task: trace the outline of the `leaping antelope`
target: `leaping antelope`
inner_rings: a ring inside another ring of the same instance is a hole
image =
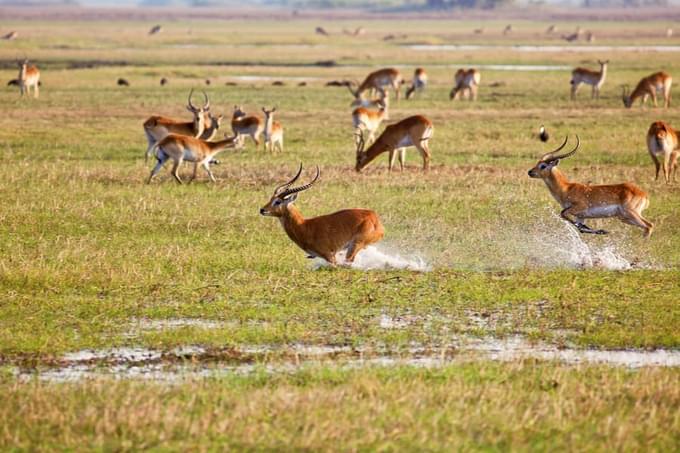
[[[678,156],[680,151],[680,142],[678,132],[668,124],[662,121],[658,121],[651,124],[647,134],[647,140],[648,150],[656,168],[656,172],[655,179],[658,180],[660,168],[663,167],[665,182],[669,184],[672,174],[674,182],[676,177]]]
[[[276,108],[269,110],[262,106],[262,111],[264,112],[265,116],[264,137],[265,141],[264,145],[265,151],[268,149],[273,152],[277,147],[279,151],[283,152],[283,129],[281,123],[273,120],[274,112],[276,112]]]
[[[573,150],[563,155],[556,155],[567,144],[568,136],[562,145],[553,151],[543,155],[536,165],[527,172],[531,178],[539,178],[544,181],[552,195],[562,207],[561,217],[575,226],[581,233],[602,234],[608,234],[605,230],[595,230],[589,227],[584,223],[584,219],[617,217],[624,222],[642,228],[645,232],[645,236],[650,237],[654,225],[642,216],[642,211],[648,207],[649,201],[647,193],[634,184],[629,182],[615,185],[593,185],[570,182],[566,176],[557,168],[559,161],[576,153],[580,143],[577,135],[577,143]]]
[[[347,85],[349,90],[355,98],[355,100],[361,100],[363,93],[369,90],[376,90],[384,99],[386,96],[385,89],[390,88],[394,89],[396,93],[396,99],[399,100],[400,96],[400,87],[405,82],[401,74],[397,69],[391,68],[386,68],[371,72],[359,86],[354,91],[351,86]]]
[[[463,69],[457,70],[454,79],[455,84],[450,93],[450,100],[455,100],[460,93],[463,98],[468,92],[468,98],[472,101],[476,100],[478,87],[481,79],[481,74],[477,69],[471,68],[467,70]]]
[[[218,127],[222,117],[215,118],[209,113],[210,103],[207,93],[203,92],[205,101],[203,107],[197,107],[192,104],[193,88],[189,95],[186,109],[192,113],[194,117],[192,121],[187,122],[166,117],[160,116],[151,116],[143,124],[144,130],[148,143],[147,149],[145,153],[145,161],[147,161],[154,144],[169,134],[175,134],[196,137],[204,137],[205,132],[211,139]],[[207,127],[211,128],[206,131]]]
[[[300,212],[294,205],[298,193],[308,189],[318,180],[320,174],[318,165],[315,178],[309,183],[295,188],[290,187],[299,177],[302,171],[302,164],[299,171],[292,179],[276,188],[273,195],[267,204],[259,210],[261,215],[277,217],[289,238],[311,258],[321,257],[332,265],[336,266],[336,254],[342,250],[347,250],[345,262],[351,264],[359,252],[365,247],[381,240],[384,235],[384,229],[376,213],[372,210],[360,209],[345,209],[331,214],[305,219]]]
[[[599,99],[600,90],[605,81],[606,77],[609,60],[603,61],[597,60],[600,65],[600,70],[599,72],[580,67],[576,68],[572,71],[572,77],[570,81],[571,87],[571,98],[573,101],[576,97],[577,90],[582,83],[592,86],[591,98],[595,99]]]
[[[217,153],[222,151],[227,148],[233,148],[238,145],[237,137],[229,137],[217,142],[207,142],[194,137],[185,135],[169,134],[151,147],[153,152],[155,152],[158,160],[157,164],[152,171],[147,181],[148,185],[168,160],[172,159],[175,162],[171,171],[174,178],[179,184],[183,183],[179,175],[179,168],[184,161],[190,162],[194,163],[193,173],[189,182],[191,182],[196,178],[198,165],[201,164],[213,182],[217,182],[210,169],[210,164]]]
[[[415,69],[411,87],[406,91],[406,99],[410,99],[411,96],[417,91],[419,92],[425,89],[427,82],[428,77],[424,69],[419,67]]]
[[[355,131],[355,135],[363,136],[363,131],[367,131],[368,136],[366,141],[370,144],[375,141],[375,134],[383,120],[388,119],[387,103],[382,102],[378,111],[370,110],[364,107],[356,108],[352,113],[352,121]]]
[[[263,120],[256,116],[248,116],[242,108],[242,107],[235,104],[231,124],[234,134],[242,144],[245,136],[250,136],[257,148],[260,144],[259,135],[263,132],[264,128]]]
[[[18,80],[20,89],[21,97],[25,94],[30,95],[30,88],[33,87],[34,98],[39,98],[39,86],[40,72],[35,65],[29,65],[29,60],[25,59],[23,62],[17,61],[19,68]]]
[[[356,148],[356,163],[355,170],[359,172],[379,155],[385,152],[389,152],[389,172],[393,168],[395,157],[399,155],[400,168],[403,172],[406,147],[414,146],[418,149],[423,159],[423,172],[428,170],[431,156],[428,145],[434,131],[433,123],[424,116],[416,115],[404,119],[394,124],[387,126],[383,132],[378,138],[368,149],[364,150],[365,144],[362,134],[358,134]]]
[[[670,105],[672,78],[668,73],[662,71],[650,75],[641,79],[632,93],[628,93],[628,86],[624,84],[623,89],[622,97],[625,108],[630,108],[637,98],[641,98],[641,106],[645,104],[649,96],[651,96],[654,106],[657,107],[657,92],[662,92],[664,99],[664,107],[668,108]]]

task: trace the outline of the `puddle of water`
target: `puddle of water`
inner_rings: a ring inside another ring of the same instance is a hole
[[[356,368],[376,366],[398,366],[437,367],[480,360],[507,361],[530,359],[559,362],[571,365],[596,364],[633,368],[648,367],[680,367],[680,350],[657,350],[651,351],[629,350],[587,350],[562,348],[539,342],[531,342],[519,335],[502,339],[490,337],[477,338],[459,337],[447,347],[434,349],[415,346],[403,352],[394,352],[345,346],[296,344],[283,346],[253,345],[236,348],[236,352],[252,355],[248,360],[235,363],[201,361],[209,352],[198,346],[189,346],[166,352],[141,348],[123,348],[95,351],[82,351],[66,354],[60,366],[38,370],[15,368],[14,375],[21,380],[37,379],[55,382],[68,382],[107,377],[118,379],[140,379],[164,382],[179,382],[191,379],[226,376],[234,374],[246,375],[262,371],[269,373],[293,373],[306,366],[317,365],[334,366],[342,368]],[[185,358],[192,360],[164,361],[163,357]],[[267,354],[277,354],[280,359],[267,361]]]
[[[357,270],[407,270],[419,272],[427,272],[431,271],[430,265],[418,256],[405,257],[398,253],[389,251],[381,246],[381,250],[373,246],[369,246],[358,253],[350,267]],[[313,261],[312,269],[316,270],[330,265],[325,260],[318,258]],[[341,251],[336,254],[337,263],[342,263],[345,261],[346,251]]]
[[[651,51],[662,52],[680,52],[680,46],[666,45],[655,46],[651,45],[631,46],[594,46],[586,45],[582,46],[566,45],[466,45],[446,44],[444,45],[407,45],[406,47],[412,50],[421,51],[464,51],[487,50],[499,50],[521,52],[535,52],[533,53],[548,52],[552,53],[559,52],[590,52],[594,53],[611,52],[647,52]]]

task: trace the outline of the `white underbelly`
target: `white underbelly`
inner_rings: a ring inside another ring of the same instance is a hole
[[[589,208],[585,213],[585,217],[590,218],[596,218],[617,216],[620,212],[620,208],[619,205],[604,205],[602,206],[597,206]]]

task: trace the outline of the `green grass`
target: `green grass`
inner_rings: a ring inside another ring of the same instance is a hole
[[[498,32],[473,36],[474,22],[410,21],[399,26],[410,36],[397,43],[381,40],[395,29],[395,22],[366,21],[367,37],[326,39],[312,34],[316,22],[180,22],[170,23],[158,38],[146,38],[146,23],[11,23],[24,39],[0,44],[0,59],[9,63],[19,53],[26,53],[41,66],[43,84],[40,100],[20,99],[15,88],[0,89],[3,112],[0,122],[0,364],[41,363],[72,350],[128,345],[166,349],[191,343],[215,347],[294,344],[347,345],[407,350],[413,344],[436,347],[462,335],[523,335],[549,342],[599,348],[679,348],[680,186],[655,182],[644,139],[650,122],[661,119],[678,124],[678,109],[622,109],[618,86],[662,69],[679,74],[676,53],[612,52],[610,56],[586,52],[524,53],[501,50],[422,52],[405,49],[400,43],[562,43],[542,35],[547,23],[515,23],[517,33],[506,40]],[[630,372],[622,369],[526,363],[500,365],[483,362],[437,370],[396,369],[343,371],[332,366],[287,376],[256,375],[172,386],[140,382],[59,384],[23,383],[7,375],[0,385],[0,418],[6,420],[0,447],[31,448],[209,448],[225,444],[235,448],[380,449],[581,449],[670,450],[678,435],[676,369]],[[230,115],[233,104],[243,104],[250,113],[275,104],[285,131],[285,153],[271,156],[249,145],[241,152],[224,151],[214,171],[220,182],[177,186],[167,173],[147,187],[142,122],[152,113],[184,118],[187,90],[203,86],[210,94],[214,112]],[[650,193],[651,205],[645,215],[657,225],[651,240],[614,220],[592,222],[611,231],[611,236],[583,238],[595,248],[613,247],[641,267],[635,271],[577,270],[554,258],[570,232],[555,216],[559,209],[542,182],[528,178],[526,171],[566,134],[579,134],[583,146],[578,154],[560,164],[568,176],[586,182],[634,181]],[[275,186],[292,174],[299,163],[321,166],[321,181],[296,202],[308,217],[350,207],[374,208],[386,227],[384,246],[403,255],[425,257],[432,272],[314,269],[274,220],[257,214]],[[405,173],[387,174],[385,156],[356,175],[348,92],[323,86],[326,80],[363,77],[370,69],[400,63],[407,78],[422,63],[432,82],[422,97],[390,106],[392,120],[421,112],[434,121],[432,172],[423,175],[417,154],[409,149]],[[483,70],[479,103],[447,101],[454,67],[487,64],[581,65],[608,56],[613,62],[600,102],[591,101],[585,88],[577,102],[568,101],[570,71],[522,72]],[[638,24],[580,23],[598,32],[598,44],[624,45],[669,43],[655,34],[666,24],[643,22]],[[226,321],[222,327],[173,329],[129,337],[129,325],[141,318],[160,319],[185,317]],[[382,313],[418,320],[395,332],[377,327]],[[67,69],[77,61],[126,61],[127,66]],[[539,124],[545,124],[553,138],[544,146],[535,137]],[[498,321],[482,328],[471,318],[479,313]],[[236,78],[245,75],[270,76],[272,80],[244,82]],[[315,67],[314,61],[338,60],[337,68]],[[0,81],[17,77],[13,68],[0,71]],[[298,87],[285,77],[303,77],[310,86]],[[117,88],[117,77],[130,79],[131,88]],[[561,384],[554,390],[541,387],[553,379]],[[486,27],[500,30],[505,23],[485,23]],[[159,87],[159,77],[169,77],[170,85]],[[361,24],[328,25],[333,30]],[[270,86],[279,77],[287,86]],[[176,48],[187,43],[208,47]]]

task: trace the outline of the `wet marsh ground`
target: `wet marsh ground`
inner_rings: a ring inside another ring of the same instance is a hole
[[[585,449],[672,450],[680,433],[678,367],[673,360],[639,368],[565,359],[572,349],[663,351],[677,355],[679,343],[680,185],[655,182],[644,139],[650,123],[660,119],[680,126],[678,109],[622,108],[619,86],[661,69],[680,75],[679,52],[609,51],[599,56],[582,43],[566,51],[526,52],[511,49],[513,45],[564,45],[560,39],[543,35],[548,23],[516,22],[512,36],[500,35],[505,22],[411,21],[398,25],[407,37],[383,41],[396,27],[394,21],[338,22],[325,25],[333,33],[363,24],[366,36],[314,36],[317,21],[257,22],[181,21],[167,24],[160,36],[146,37],[149,23],[104,21],[78,26],[65,22],[14,22],[22,39],[0,43],[0,81],[16,77],[12,59],[25,53],[42,68],[41,99],[20,99],[14,87],[0,89],[3,114],[0,120],[0,412],[0,446],[24,448],[208,448],[226,444],[234,448],[365,449]],[[166,171],[149,186],[142,123],[151,113],[184,118],[186,97],[191,87],[209,92],[213,112],[230,116],[234,103],[253,113],[274,104],[285,131],[285,153],[270,155],[248,143],[244,151],[223,151],[214,170],[219,182],[177,186]],[[308,217],[354,206],[377,210],[387,234],[376,250],[397,262],[426,263],[420,271],[316,268],[287,238],[276,220],[257,215],[274,187],[294,172],[300,162],[321,167],[321,181],[296,202]],[[408,80],[418,64],[429,70],[430,86],[414,100],[391,104],[390,120],[423,113],[434,122],[432,171],[423,175],[416,151],[408,150],[406,172],[387,174],[386,156],[356,175],[348,91],[324,86],[328,80],[361,79],[369,70],[398,63]],[[557,217],[559,209],[542,182],[525,175],[540,155],[557,146],[565,134],[579,134],[581,151],[560,165],[569,177],[590,183],[635,181],[652,196],[646,216],[657,225],[651,240],[614,220],[591,222],[612,232],[607,237],[580,237]],[[564,23],[558,35],[579,25],[598,34],[597,46],[680,46],[680,38],[664,38],[665,23]],[[157,365],[106,358],[111,348],[137,348],[180,371],[247,365],[247,373],[189,374],[188,379],[154,379],[153,366],[137,377],[115,372],[115,366]],[[493,65],[548,66],[547,70],[484,69],[478,103],[447,101],[455,66]],[[569,101],[569,66],[594,66],[598,57],[612,60],[599,102],[583,87],[577,102]],[[465,346],[481,340],[537,346],[504,360]],[[70,379],[47,379],[80,351],[88,369],[104,371]],[[504,48],[414,51],[415,44],[509,45]],[[541,123],[552,133],[548,145],[535,137]],[[307,348],[331,352],[310,359]],[[129,79],[131,87],[116,87],[117,77]],[[471,31],[482,26],[488,31],[479,37]],[[335,68],[316,65],[334,59]],[[547,348],[556,354],[536,355]]]

